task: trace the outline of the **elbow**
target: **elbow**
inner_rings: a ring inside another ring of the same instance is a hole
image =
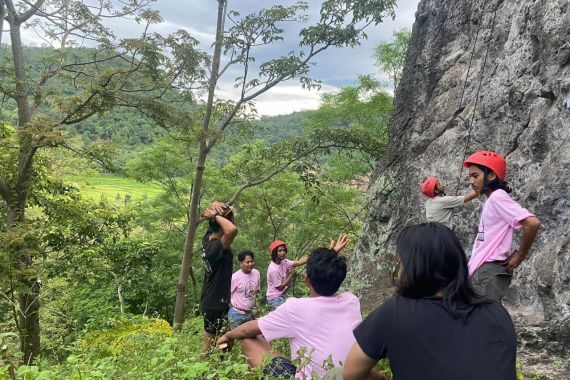
[[[529,217],[526,221],[529,227],[533,229],[538,230],[541,224],[540,220],[535,216],[531,217]]]
[[[231,236],[232,237],[233,237],[237,236],[238,232],[238,231],[237,227],[234,226],[228,230],[227,234]]]
[[[360,376],[356,374],[345,366],[343,369],[343,379],[346,380],[357,380],[365,378],[363,377],[365,376]]]

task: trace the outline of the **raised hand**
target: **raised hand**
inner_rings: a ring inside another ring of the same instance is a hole
[[[331,242],[329,248],[333,250],[338,253],[339,252],[347,245],[349,241],[348,236],[347,234],[341,234],[338,239],[339,240],[331,240]]]
[[[228,206],[225,204],[221,202],[214,201],[210,206],[210,208],[214,210],[216,214],[221,215],[225,212],[224,211]]]
[[[210,208],[205,208],[203,216],[207,219],[209,219],[217,215],[217,213],[214,209]]]

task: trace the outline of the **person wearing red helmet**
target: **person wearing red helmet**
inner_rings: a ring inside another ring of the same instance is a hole
[[[275,240],[270,244],[269,249],[272,261],[267,270],[267,290],[266,294],[267,300],[273,311],[285,301],[288,288],[295,278],[298,273],[293,268],[306,264],[307,260],[307,255],[295,261],[286,259],[287,249],[287,243],[280,240]]]
[[[436,177],[427,177],[422,183],[421,190],[424,195],[429,198],[426,202],[425,205],[426,218],[428,222],[435,222],[443,224],[449,228],[453,229],[453,225],[452,221],[454,212],[461,211],[466,203],[473,200],[479,195],[477,192],[473,191],[463,196],[449,196],[445,194],[445,185]]]
[[[214,202],[204,212],[204,216],[208,221],[208,229],[202,241],[202,257],[204,264],[204,279],[201,292],[200,311],[204,319],[204,338],[201,350],[203,354],[207,353],[215,339],[220,333],[226,323],[231,294],[231,284],[233,256],[230,246],[238,232],[233,222],[234,218],[232,210],[229,206],[219,202]]]
[[[262,378],[281,379],[322,379],[330,365],[337,366],[344,361],[355,339],[351,331],[362,322],[360,303],[357,297],[349,292],[339,292],[340,287],[345,279],[347,271],[346,258],[338,254],[348,243],[348,236],[342,233],[337,240],[332,240],[328,248],[320,247],[313,250],[308,257],[304,282],[309,290],[309,297],[291,297],[281,306],[259,319],[249,321],[224,334],[216,343],[220,349],[230,346],[233,340],[238,339],[243,353],[251,367],[258,367],[266,363],[265,358],[269,357],[271,361],[262,370]],[[282,338],[288,338],[290,355],[285,356],[275,351],[270,342]]]
[[[482,211],[477,235],[475,239],[469,264],[469,273],[475,290],[482,295],[498,301],[502,299],[511,281],[513,270],[519,266],[527,255],[534,241],[540,225],[540,221],[536,216],[520,205],[509,196],[511,190],[505,181],[506,175],[506,159],[499,154],[491,151],[479,151],[468,157],[463,164],[468,168],[470,184],[474,191],[484,194],[487,198]],[[514,231],[522,227],[522,233],[518,249],[512,250],[513,235]]]

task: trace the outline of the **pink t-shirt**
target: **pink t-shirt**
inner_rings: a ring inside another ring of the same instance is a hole
[[[303,368],[299,368],[296,377],[300,378],[313,379],[313,372],[322,377],[328,368],[325,364],[327,358],[331,357],[333,366],[338,366],[345,361],[347,355],[355,340],[352,330],[362,321],[359,299],[351,293],[346,292],[328,297],[290,298],[274,311],[259,319],[259,327],[264,337],[269,341],[281,338],[289,338],[292,360],[296,359],[302,351],[306,349],[305,354],[300,356],[303,362],[310,357],[310,362]]]
[[[483,208],[478,231],[473,247],[472,254],[468,265],[470,277],[483,263],[498,260],[505,260],[510,256],[512,249],[513,234],[515,229],[521,228],[523,220],[534,215],[514,201],[504,190],[499,189],[494,191],[488,198]]]
[[[236,310],[238,314],[244,314],[253,308],[255,301],[255,297],[260,288],[260,274],[258,270],[254,269],[248,274],[244,273],[241,269],[233,273],[231,281],[231,304]]]
[[[287,259],[283,259],[279,265],[276,264],[272,261],[269,265],[267,272],[267,281],[268,285],[266,294],[267,300],[272,300],[283,294],[286,290],[280,291],[276,287],[280,286],[287,275],[287,270],[293,267],[293,261]]]

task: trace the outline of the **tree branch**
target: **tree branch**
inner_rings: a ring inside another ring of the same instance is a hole
[[[22,14],[18,17],[19,23],[23,23],[25,22],[39,11],[45,0],[37,0],[35,4],[31,4],[27,2],[25,3],[27,3],[31,6],[29,10]]]

